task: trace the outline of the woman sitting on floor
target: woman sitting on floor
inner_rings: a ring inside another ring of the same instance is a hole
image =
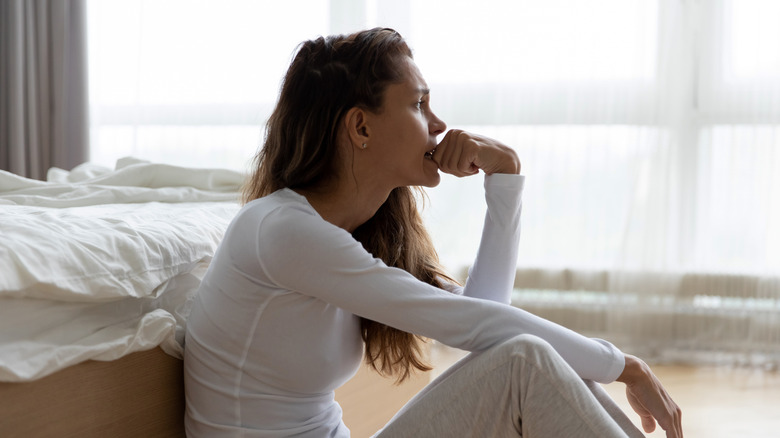
[[[431,110],[429,89],[402,37],[394,30],[377,28],[347,36],[332,36],[303,43],[288,70],[277,105],[267,125],[266,138],[245,193],[246,204],[232,222],[200,288],[188,324],[185,353],[186,429],[190,437],[244,436],[249,437],[349,437],[333,391],[352,377],[364,356],[375,369],[403,380],[413,371],[430,369],[421,358],[418,335],[473,352],[416,395],[376,436],[382,437],[573,437],[616,437],[641,435],[594,382],[625,381],[629,399],[649,432],[657,421],[670,437],[682,437],[680,411],[645,363],[604,341],[588,338],[509,305],[517,259],[522,189],[521,163],[513,150],[495,140],[458,130],[450,130]],[[465,286],[461,288],[443,272],[417,209],[413,186],[435,187],[440,181],[439,171],[462,177],[483,172],[487,210],[481,245]]]

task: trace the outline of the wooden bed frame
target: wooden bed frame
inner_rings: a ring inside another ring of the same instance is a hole
[[[112,362],[89,361],[76,365],[35,381],[18,383],[0,382],[0,437],[16,438],[56,437],[105,438],[131,438],[184,437],[183,419],[184,403],[182,361],[166,354],[159,347],[148,351],[133,353]],[[364,366],[354,378],[337,391],[337,398],[344,411],[344,421],[351,430],[354,438],[368,437],[384,425],[401,406],[429,381],[427,374],[419,374],[398,387],[391,380],[382,378]]]
[[[87,361],[35,381],[18,383],[0,382],[0,437],[114,437],[118,438],[143,437],[184,437],[183,419],[184,405],[182,362],[157,348],[148,351],[133,353],[112,362]]]

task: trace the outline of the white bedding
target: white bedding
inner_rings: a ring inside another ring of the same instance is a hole
[[[227,225],[238,210],[238,190],[244,177],[237,172],[219,169],[192,169],[124,159],[113,169],[86,164],[69,172],[52,168],[46,182],[30,180],[0,170],[0,381],[22,381],[36,379],[87,359],[112,360],[129,353],[160,345],[169,354],[180,356],[184,324],[192,295],[198,285]]]

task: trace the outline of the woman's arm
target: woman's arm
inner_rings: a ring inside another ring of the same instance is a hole
[[[455,287],[453,292],[472,297],[490,300],[506,304],[510,304],[516,269],[520,231],[520,216],[522,204],[521,198],[524,180],[524,176],[508,174],[485,175],[484,185],[487,206],[481,240],[475,261],[470,268],[465,287]]]
[[[441,171],[461,177],[476,174],[481,168],[486,174],[484,183],[487,208],[480,245],[474,262],[469,271],[468,279],[464,288],[454,288],[455,292],[467,296],[509,304],[514,283],[520,231],[521,202],[524,179],[520,174],[521,165],[516,153],[510,148],[495,140],[459,130],[450,130],[437,147],[432,159],[439,164]]]
[[[254,281],[279,290],[297,292],[332,304],[352,313],[402,330],[438,340],[444,344],[470,351],[482,351],[519,334],[528,333],[541,337],[553,346],[581,377],[603,382],[611,382],[623,371],[623,354],[612,345],[587,338],[558,325],[516,308],[491,301],[456,295],[421,282],[404,270],[388,267],[380,260],[372,257],[348,232],[324,221],[312,210],[295,207],[280,209],[265,215],[256,227],[257,237],[255,251],[260,272],[244,272],[243,275],[256,277]]]

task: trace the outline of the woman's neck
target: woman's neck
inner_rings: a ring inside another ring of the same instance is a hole
[[[372,186],[368,184],[359,185],[355,182],[346,182],[342,180],[319,188],[309,189],[294,189],[297,193],[305,197],[310,204],[323,219],[351,233],[357,228],[371,218],[386,200],[389,195],[390,190]]]

